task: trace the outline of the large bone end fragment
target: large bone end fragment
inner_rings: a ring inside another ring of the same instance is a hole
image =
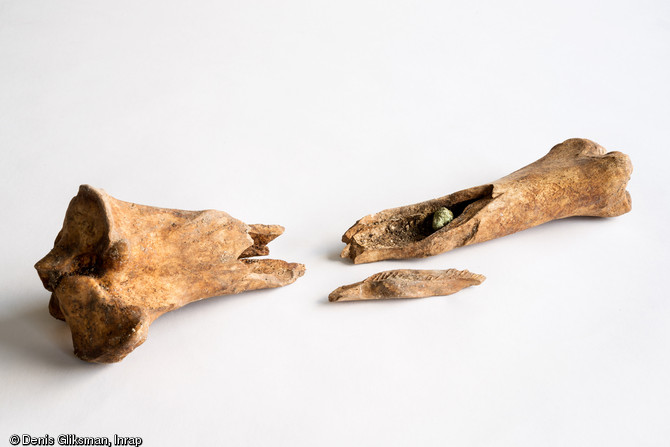
[[[75,354],[84,360],[103,363],[118,362],[146,339],[148,328],[157,317],[191,302],[205,298],[257,289],[279,287],[292,283],[304,273],[304,265],[280,260],[248,258],[269,252],[266,244],[284,232],[279,225],[248,225],[221,211],[187,211],[143,206],[114,199],[102,190],[83,185],[68,207],[63,226],[50,253],[34,265],[45,288],[52,292],[48,310],[54,317],[66,321],[72,332]]]
[[[442,253],[457,247],[497,238],[553,220],[575,216],[613,217],[629,212],[631,208],[631,199],[626,187],[632,172],[632,165],[628,156],[620,152],[607,152],[603,147],[587,139],[570,139],[553,147],[548,154],[535,162],[496,181],[456,192],[433,200],[386,210],[363,217],[347,230],[341,239],[346,245],[340,256],[351,259],[355,264],[382,260],[426,257]],[[453,212],[453,220],[436,230],[433,225],[435,213],[445,208]]]
[[[453,294],[467,287],[481,284],[485,279],[484,275],[471,273],[467,270],[460,271],[455,269],[441,270],[420,270],[401,269],[385,271],[375,274],[362,281],[337,288],[329,296],[329,302],[391,299],[398,298],[418,298],[434,296],[443,296]]]

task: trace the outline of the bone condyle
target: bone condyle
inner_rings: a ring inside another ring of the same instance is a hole
[[[329,296],[330,302],[372,300],[401,298],[418,298],[434,296],[443,296],[453,294],[467,287],[481,284],[485,279],[484,275],[472,273],[466,270],[461,271],[456,269],[440,270],[420,270],[401,269],[385,271],[375,274],[360,282],[340,287],[333,291]]]
[[[219,210],[189,211],[152,207],[117,200],[100,189],[83,185],[68,207],[63,226],[50,253],[37,263],[35,267],[46,289],[52,292],[49,309],[53,317],[66,321],[72,333],[75,355],[86,361],[106,363],[119,361],[146,340],[149,325],[160,315],[200,299],[258,289],[280,287],[292,283],[305,272],[304,265],[271,259],[252,259],[248,257],[268,254],[267,244],[284,231],[279,225],[248,225]]]
[[[341,239],[346,245],[340,257],[352,259],[355,264],[385,260],[425,257],[443,253],[457,247],[485,241],[514,233],[552,220],[575,216],[613,217],[629,212],[631,208],[631,199],[626,187],[632,171],[632,165],[628,156],[620,152],[609,152],[594,142],[584,139],[571,139],[553,147],[548,154],[535,162],[497,181],[463,190],[436,199],[383,211],[363,217],[347,230]],[[443,207],[453,212],[453,220],[442,226],[443,218],[438,214]],[[439,225],[432,227],[432,221],[438,221]]]

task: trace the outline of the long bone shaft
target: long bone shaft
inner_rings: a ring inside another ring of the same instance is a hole
[[[497,181],[460,191],[432,200],[383,211],[363,217],[343,235],[342,241],[347,244],[340,256],[351,258],[355,264],[384,260],[425,257],[439,254],[460,247],[504,236],[553,220],[574,216],[588,216],[609,217],[621,215],[631,210],[631,198],[625,188],[632,172],[632,165],[628,156],[620,152],[606,152],[604,148],[587,139],[570,139],[553,147],[548,154],[535,162]],[[432,215],[444,206],[454,213],[454,220],[436,232],[431,226]]]

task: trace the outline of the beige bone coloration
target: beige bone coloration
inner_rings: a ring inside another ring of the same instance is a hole
[[[345,233],[342,240],[347,244],[340,257],[351,258],[356,264],[383,260],[425,257],[442,253],[457,247],[481,242],[511,234],[552,220],[575,216],[613,217],[631,211],[631,200],[626,188],[632,169],[629,157],[621,152],[606,152],[604,148],[587,139],[570,139],[552,148],[547,155],[535,162],[495,182],[467,189],[433,200],[383,211],[362,218]],[[454,220],[435,232],[431,226],[433,214],[444,206],[454,213]]]
[[[380,272],[360,282],[340,287],[333,291],[329,296],[329,302],[371,300],[401,298],[415,298],[450,295],[470,286],[481,284],[485,279],[484,275],[475,274],[466,270],[460,271],[455,269],[441,270],[414,270],[403,269]]]
[[[291,283],[304,274],[304,265],[280,260],[245,258],[269,253],[266,244],[281,234],[284,228],[277,225],[248,225],[221,211],[187,211],[143,206],[114,199],[102,190],[83,185],[68,207],[63,226],[50,253],[37,263],[35,267],[46,289],[52,292],[49,310],[54,317],[66,321],[72,333],[75,354],[83,360],[104,363],[117,362],[146,340],[149,325],[160,315],[200,299],[258,289],[280,287]]]

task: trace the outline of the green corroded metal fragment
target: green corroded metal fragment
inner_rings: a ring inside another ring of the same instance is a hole
[[[445,207],[440,207],[433,215],[432,226],[433,230],[437,231],[445,226],[452,221],[454,217],[452,211],[451,211]]]

